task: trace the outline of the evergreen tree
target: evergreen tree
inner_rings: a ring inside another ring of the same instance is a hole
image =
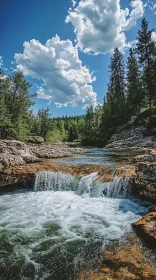
[[[138,30],[138,35],[136,48],[136,52],[138,55],[140,66],[142,68],[143,72],[143,84],[145,95],[147,96],[149,105],[150,113],[151,115],[152,111],[152,107],[153,103],[156,98],[155,95],[156,95],[155,90],[155,75],[153,70],[154,62],[156,59],[155,47],[155,43],[152,39],[152,33],[155,29],[149,30],[148,27],[148,23],[145,18],[142,20],[141,29]]]
[[[39,122],[40,132],[39,131],[40,137],[41,135],[44,139],[44,141],[46,141],[48,137],[48,135],[50,128],[50,117],[49,108],[45,109],[43,108],[39,110],[38,113]]]
[[[126,84],[125,77],[125,66],[124,59],[122,54],[119,50],[118,48],[115,48],[113,55],[111,58],[109,69],[110,76],[109,79],[108,90],[106,95],[107,99],[107,103],[109,103],[110,110],[111,116],[111,120],[112,126],[119,126],[123,124],[125,120],[126,116],[125,99],[125,88]]]
[[[141,81],[141,77],[137,60],[135,56],[134,52],[132,48],[130,48],[129,53],[128,61],[127,66],[127,95],[127,108],[129,113],[129,117],[135,116],[136,115],[140,113],[141,106],[143,99],[142,85]]]

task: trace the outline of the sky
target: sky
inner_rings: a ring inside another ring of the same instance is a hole
[[[87,107],[91,105],[95,107],[98,103],[102,104],[104,96],[107,90],[107,86],[109,77],[108,68],[113,49],[117,46],[127,57],[129,48],[134,46],[136,42],[137,32],[144,17],[149,21],[149,28],[154,28],[156,25],[156,1],[148,0],[72,0],[0,0],[0,66],[6,75],[11,75],[14,71],[18,70],[22,71],[26,79],[32,84],[31,93],[35,92],[39,95],[35,100],[35,104],[33,108],[34,114],[40,108],[48,106],[53,117],[66,115],[70,116],[77,115],[84,115]],[[153,31],[153,39],[156,40],[156,33]]]

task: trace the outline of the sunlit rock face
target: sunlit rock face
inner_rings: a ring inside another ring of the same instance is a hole
[[[156,211],[149,213],[140,220],[138,222],[134,223],[133,222],[133,226],[137,231],[140,236],[143,237],[146,242],[152,249],[156,249]]]
[[[40,162],[40,158],[55,158],[72,156],[76,154],[81,154],[83,153],[82,149],[72,148],[70,148],[64,144],[58,145],[35,145],[30,146],[25,144],[22,142],[14,140],[1,140],[0,143],[0,170],[2,171],[7,168],[10,167],[21,166],[25,164],[25,163],[29,163]]]
[[[11,166],[12,167],[16,166],[23,165],[27,162],[27,163],[32,162],[38,162],[39,160],[31,151],[30,153],[29,147],[23,143],[19,141],[13,140],[1,140],[0,143],[0,163],[2,164],[3,168],[4,169]]]

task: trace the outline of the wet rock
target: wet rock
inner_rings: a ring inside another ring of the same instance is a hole
[[[4,168],[4,167],[0,161],[0,172],[2,172]]]
[[[132,162],[136,163],[137,162],[146,162],[144,161],[152,162],[153,160],[153,159],[152,155],[146,154],[144,155],[139,155],[133,158],[132,161]]]
[[[126,238],[126,239],[121,241],[113,246],[107,248],[100,252],[101,264],[98,268],[95,268],[90,265],[86,267],[85,271],[81,272],[78,279],[81,280],[151,280],[155,279],[156,272],[155,265],[152,255],[149,249],[143,246],[139,240],[133,235]]]
[[[33,188],[34,182],[35,182],[35,178],[34,176],[26,175],[28,174],[23,175],[13,174],[7,174],[3,172],[1,172],[0,175],[0,191],[4,192],[5,191],[14,190],[18,188]]]
[[[132,225],[136,230],[139,236],[141,236],[145,241],[151,248],[156,249],[156,212],[151,212],[146,215],[139,221],[135,223],[132,224]]]
[[[44,138],[40,136],[27,136],[25,140],[28,142],[33,143],[38,143],[39,144],[44,143]]]
[[[155,206],[150,207],[149,212],[156,212],[156,205],[153,205]]]
[[[147,200],[149,200],[155,203],[156,201],[156,162],[150,162],[144,161],[146,162],[138,162],[136,166],[136,170],[135,187],[135,194],[138,195]]]

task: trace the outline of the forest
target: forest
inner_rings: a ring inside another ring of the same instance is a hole
[[[16,71],[10,76],[6,76],[2,69],[0,72],[0,139],[15,139],[24,141],[27,135],[35,135],[42,136],[47,144],[58,140],[63,141],[80,141],[82,145],[99,146],[104,146],[109,140],[114,133],[133,126],[142,125],[149,126],[152,116],[156,114],[156,43],[153,39],[152,35],[154,29],[149,30],[149,24],[144,17],[138,31],[136,41],[136,46],[129,49],[128,57],[125,58],[123,53],[117,48],[115,48],[110,60],[108,75],[109,75],[109,81],[106,94],[105,92],[103,105],[99,105],[95,108],[91,106],[87,108],[85,115],[81,116],[74,116],[68,117],[66,116],[55,118],[50,114],[49,108],[41,108],[35,115],[32,110],[37,95],[29,92],[31,86],[26,80],[22,72]]]

